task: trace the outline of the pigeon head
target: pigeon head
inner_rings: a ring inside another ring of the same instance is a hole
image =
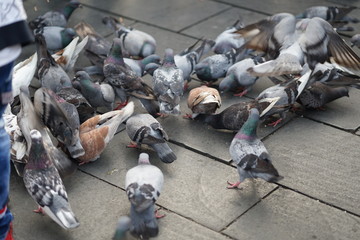
[[[66,19],[67,20],[69,19],[74,10],[81,6],[80,2],[76,1],[78,0],[73,0],[68,3],[67,3],[62,12]]]
[[[81,81],[82,80],[90,79],[90,77],[88,73],[84,71],[80,71],[76,72],[76,73],[73,80]]]
[[[51,163],[52,163],[44,146],[41,133],[38,130],[34,129],[30,131],[31,145],[31,147],[29,153],[29,160],[26,166],[27,169],[44,169],[48,168]]]
[[[243,125],[235,137],[241,139],[248,139],[255,138],[256,136],[256,132],[258,124],[259,118],[259,113],[258,109],[254,108],[251,108],[249,112],[249,116],[247,120]]]
[[[154,71],[158,68],[160,67],[160,65],[156,63],[150,63],[145,66],[145,71],[151,75],[153,75]]]
[[[150,156],[146,153],[141,153],[139,156],[138,162],[139,166],[141,164],[150,164],[149,157]]]
[[[210,65],[204,63],[200,63],[195,66],[195,72],[197,76],[200,80],[207,81],[211,81],[213,80],[212,75],[212,70]]]
[[[151,63],[159,64],[161,59],[160,58],[158,55],[154,54],[150,55],[144,58],[141,62],[143,66],[145,66]]]
[[[74,38],[76,35],[76,33],[74,29],[72,28],[65,28],[65,29],[61,31],[61,35],[62,43],[63,46],[67,46]]]
[[[219,87],[220,92],[225,93],[223,92],[227,92],[231,89],[235,88],[237,84],[236,83],[235,76],[234,74],[230,74],[227,76],[220,82]]]
[[[175,64],[174,57],[174,53],[173,49],[168,48],[166,49],[165,50],[165,54],[163,62],[163,65],[173,65]]]

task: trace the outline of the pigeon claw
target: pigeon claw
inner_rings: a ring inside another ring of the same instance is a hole
[[[124,101],[126,102],[120,102],[116,108],[113,109],[115,110],[119,110],[126,106],[128,103],[128,101]]]
[[[230,186],[227,186],[227,189],[234,189],[239,187],[237,186],[239,186],[241,182],[240,181],[233,183],[232,183],[228,181],[227,180],[227,184]]]
[[[156,210],[155,211],[155,215],[156,219],[158,219],[162,218],[166,216],[165,214],[160,214],[159,212],[160,208]]]
[[[268,124],[268,126],[271,126],[276,127],[282,120],[282,118],[279,118],[279,119],[273,122]]]
[[[125,147],[129,148],[139,148],[139,145],[136,143],[132,142]]]
[[[44,215],[45,213],[43,209],[39,206],[38,209],[33,210],[34,213],[39,213]]]
[[[234,94],[234,96],[242,97],[248,93],[248,92],[249,91],[245,90],[239,93]]]
[[[190,114],[186,114],[182,116],[184,117],[182,118],[188,119],[192,119],[192,115]]]

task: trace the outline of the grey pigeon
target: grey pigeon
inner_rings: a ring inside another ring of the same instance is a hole
[[[214,46],[212,47],[213,51],[217,54],[223,54],[231,50],[232,49],[236,49],[240,47],[245,43],[245,39],[241,37],[240,37],[236,34],[234,32],[244,27],[244,26],[240,19],[239,19],[231,26],[221,33],[216,37]]]
[[[40,33],[35,36],[36,43],[38,59],[37,68],[37,75],[41,83],[41,86],[49,89],[55,92],[60,90],[65,87],[72,87],[71,81],[69,77],[65,71],[57,64],[48,51],[46,43],[44,38]]]
[[[165,56],[163,61],[162,66],[155,70],[153,74],[153,82],[154,92],[159,102],[160,110],[160,114],[166,115],[167,114],[179,115],[181,113],[180,108],[180,99],[183,94],[184,86],[184,82],[183,71],[175,65],[173,49],[165,49]]]
[[[138,165],[132,168],[126,173],[125,184],[126,193],[131,204],[130,213],[131,224],[130,225],[130,231],[133,235],[142,239],[148,239],[151,237],[156,237],[159,231],[155,211],[155,203],[160,195],[164,180],[163,174],[159,168],[150,164],[149,155],[145,153],[141,153],[139,156]]]
[[[252,108],[246,121],[244,124],[235,136],[232,141],[229,150],[231,156],[233,160],[236,164],[238,172],[240,177],[240,181],[234,184],[227,182],[230,186],[227,188],[235,188],[242,182],[247,178],[261,178],[267,181],[273,182],[282,179],[275,167],[273,165],[271,159],[267,150],[262,141],[258,138],[256,133],[259,120],[259,112],[256,108]]]
[[[31,196],[39,206],[39,210],[43,210],[46,214],[58,224],[65,229],[70,229],[78,227],[79,223],[70,207],[66,191],[58,171],[54,165],[47,151],[42,139],[41,133],[36,129],[30,131],[31,141],[31,146],[29,156],[29,161],[25,167],[23,180],[26,188]]]
[[[55,93],[48,89],[44,88],[39,88],[34,95],[34,106],[36,111],[45,125],[49,128],[53,136],[57,138],[57,140],[65,145],[69,151],[70,154],[74,159],[86,153],[80,143],[79,130],[80,125],[78,113],[75,106],[58,97]]]
[[[68,19],[69,19],[75,9],[77,9],[80,5],[80,3],[76,0],[72,0],[65,5],[64,8],[59,11],[49,11],[42,15],[29,22],[29,24],[30,28],[34,30],[34,29],[39,28],[46,26],[53,26],[66,27]]]
[[[141,59],[137,60],[130,58],[124,58],[124,60],[125,64],[129,66],[136,74],[137,76],[141,77],[145,75],[146,74],[145,69],[145,68],[148,64],[153,63],[159,64],[160,62],[160,58],[158,55],[154,54],[153,54]]]
[[[265,115],[266,113],[270,111],[279,99],[278,96],[277,98],[273,98],[257,100],[253,100],[249,102],[240,102],[232,105],[225,109],[221,112],[217,114],[200,114],[194,118],[194,119],[205,123],[216,129],[224,129],[232,131],[238,131],[242,126],[247,118],[249,113],[249,109],[253,108],[257,108],[261,112],[261,116]]]
[[[217,89],[209,87],[208,87],[204,85],[196,88],[193,88],[189,93],[188,97],[187,102],[188,107],[192,110],[193,114],[191,115],[187,115],[184,117],[194,118],[200,114],[211,114],[215,113],[217,109],[221,107],[221,98],[219,93]]]
[[[104,61],[108,54],[110,50],[111,46],[111,42],[110,42],[105,38],[96,32],[94,28],[89,24],[83,21],[81,21],[81,22],[74,26],[74,28],[76,31],[77,35],[79,35],[83,40],[87,35],[88,37],[88,41],[85,47],[85,55],[87,56],[91,63],[102,68],[103,66]]]
[[[135,142],[139,146],[142,144],[146,144],[154,149],[161,160],[166,163],[170,163],[174,161],[177,157],[168,145],[166,141],[168,140],[168,135],[164,130],[161,125],[155,118],[148,114],[138,114],[129,118],[126,123],[126,129],[127,133],[131,140]]]
[[[203,40],[200,46],[195,49],[194,48],[198,41],[196,43],[180,53],[175,55],[174,57],[175,65],[180,69],[183,71],[183,76],[187,83],[190,82],[191,78],[191,74],[193,73],[195,65],[198,63],[203,55],[207,54],[207,51],[210,50],[214,43],[212,40]]]
[[[64,152],[59,149],[55,147],[47,130],[46,127],[36,112],[34,106],[29,97],[29,92],[27,88],[22,87],[19,95],[21,104],[21,109],[17,116],[18,118],[18,124],[22,132],[27,144],[27,154],[28,156],[30,151],[31,145],[31,140],[30,131],[34,129],[38,130],[41,134],[45,145],[53,162],[60,173],[61,177],[65,177],[73,174],[76,170],[77,166],[74,162],[70,160]]]
[[[149,34],[139,30],[131,28],[127,28],[121,24],[118,20],[114,18],[109,16],[103,18],[103,23],[111,27],[112,29],[117,31],[117,37],[121,39],[121,46],[122,50],[131,56],[135,56],[143,58],[148,56],[154,54],[156,50],[156,39]]]
[[[256,100],[258,100],[270,98],[274,98],[278,97],[279,99],[271,110],[266,113],[264,117],[267,117],[276,114],[280,114],[280,119],[274,122],[269,124],[274,126],[274,127],[278,124],[285,118],[286,112],[290,110],[293,105],[298,97],[304,89],[308,82],[311,76],[311,72],[309,71],[299,78],[294,78],[287,81],[268,88],[264,90],[257,96]]]
[[[340,21],[345,22],[343,21],[357,23],[359,20],[355,18],[352,18],[346,15],[348,14],[355,9],[357,8],[355,7],[346,7],[324,6],[313,6],[306,9],[301,13],[296,16],[298,18],[311,18],[318,17],[323,19],[333,24]]]
[[[93,108],[104,107],[109,110],[113,110],[113,106],[115,99],[115,94],[114,90],[110,84],[104,83],[99,84],[92,81],[91,77],[84,71],[80,71],[76,73],[72,83],[75,88],[79,90],[91,105]]]
[[[39,34],[43,35],[47,44],[47,46],[48,50],[52,51],[56,51],[64,48],[76,37],[76,33],[74,29],[72,28],[67,28],[55,26],[47,26],[49,27],[44,27],[39,29],[35,31],[35,34]]]
[[[247,58],[245,59],[240,61],[236,63],[227,70],[226,77],[222,79],[219,85],[219,90],[222,92],[226,92],[232,90],[238,92],[239,88],[241,88],[241,92],[237,93],[236,96],[242,96],[249,92],[252,87],[258,79],[258,77],[257,76],[253,76],[246,70],[258,64],[259,60],[256,59],[258,58]]]
[[[128,230],[129,232],[129,230],[131,226],[131,218],[128,216],[121,216],[118,220],[114,236],[113,235],[113,240],[123,240],[125,237]]]
[[[159,111],[158,103],[156,101],[156,97],[152,88],[148,85],[139,77],[136,74],[130,67],[126,65],[122,56],[121,41],[119,38],[115,38],[109,54],[104,61],[103,71],[105,77],[104,82],[108,83],[114,88],[116,96],[125,104],[128,100],[129,96],[133,96],[139,99],[144,107],[151,115],[156,116]]]
[[[209,56],[205,58],[195,65],[195,72],[197,76],[200,80],[205,82],[210,83],[214,82],[218,80],[218,78],[225,77],[227,70],[235,63],[245,58],[246,52],[246,48],[241,47],[237,49],[232,49],[227,52],[223,54],[217,54]]]
[[[351,47],[355,46],[359,48],[360,48],[360,34],[354,34],[356,35],[352,36],[351,41]]]
[[[299,96],[297,100],[298,102],[306,108],[314,109],[318,109],[323,107],[326,104],[337,99],[346,96],[350,97],[349,96],[347,87],[332,87],[320,82],[315,82],[309,87],[304,90]]]

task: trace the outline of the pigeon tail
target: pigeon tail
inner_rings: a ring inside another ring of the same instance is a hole
[[[146,110],[149,114],[156,118],[156,117],[160,116],[156,113],[159,113],[160,109],[159,110],[159,105],[157,101],[148,99],[139,98],[140,101],[142,105]]]
[[[130,214],[131,222],[130,231],[133,235],[141,238],[142,239],[146,239],[157,236],[159,231],[158,226],[158,224],[157,220],[155,216],[155,209],[154,205],[152,205],[143,211],[141,212],[137,212],[134,207],[135,206],[131,205]]]
[[[251,175],[256,178],[261,178],[269,182],[275,182],[280,180],[284,178],[283,177],[279,175],[278,171],[268,159],[264,159],[258,158],[257,161],[257,166],[251,170]]]
[[[171,163],[178,158],[176,156],[174,153],[170,147],[169,147],[167,143],[158,143],[156,144],[151,144],[151,146],[157,153],[160,159],[165,163]]]
[[[48,207],[44,207],[44,211],[56,222],[65,229],[72,229],[78,227],[80,224],[74,215],[74,213],[69,209],[62,208],[55,213],[52,212]]]
[[[155,47],[152,43],[148,42],[145,42],[142,46],[140,52],[140,56],[142,57],[146,57],[152,55],[156,50],[156,45]]]

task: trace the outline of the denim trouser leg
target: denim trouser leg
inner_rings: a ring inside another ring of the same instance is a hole
[[[4,121],[2,116],[4,112],[7,105],[6,105],[3,100],[0,104],[0,240],[4,239],[9,229],[10,222],[12,221],[12,216],[10,212],[7,208],[7,204],[9,192],[10,170],[10,141],[9,136],[5,130],[4,125]],[[11,91],[11,72],[12,74],[13,63],[0,67],[0,94],[4,93]]]

